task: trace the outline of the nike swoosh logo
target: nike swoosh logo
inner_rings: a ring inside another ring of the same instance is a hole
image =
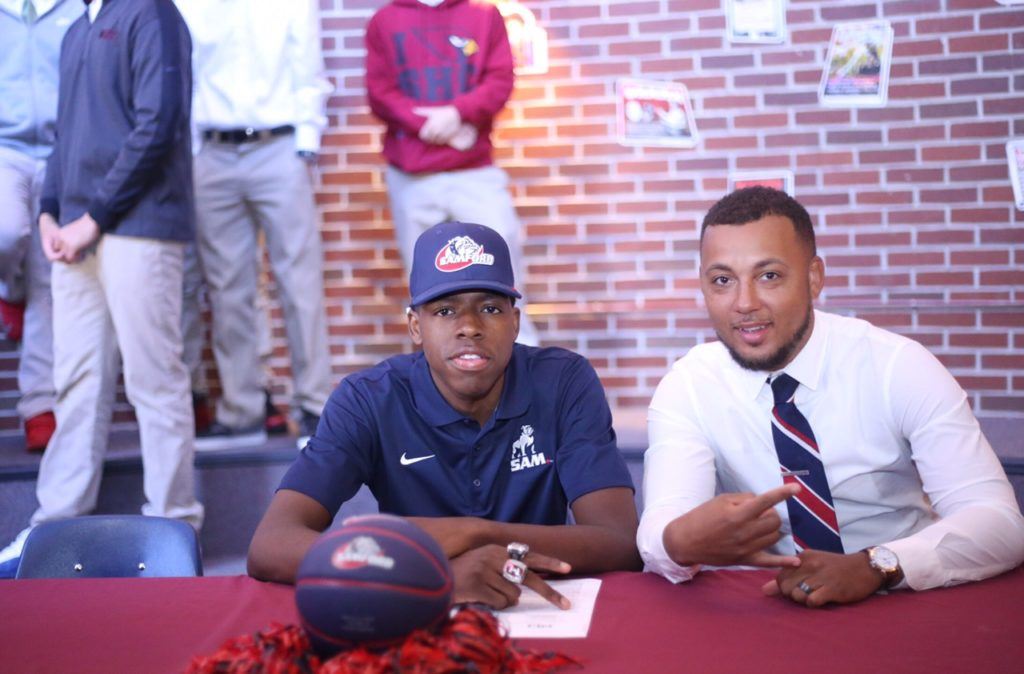
[[[404,452],[400,458],[400,462],[402,466],[408,466],[425,460],[430,459],[435,457],[435,455],[429,455],[411,458],[408,458]]]

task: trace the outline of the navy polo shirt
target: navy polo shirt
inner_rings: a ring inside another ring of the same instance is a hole
[[[566,523],[568,506],[577,498],[595,490],[634,485],[617,447],[610,411],[600,381],[587,359],[561,348],[535,348],[516,344],[504,380],[504,386],[497,410],[483,427],[453,409],[436,388],[423,353],[396,356],[344,379],[329,398],[317,430],[284,477],[279,488],[301,492],[320,502],[332,515],[366,483],[384,512],[405,516],[474,516],[498,521],[552,525]]]

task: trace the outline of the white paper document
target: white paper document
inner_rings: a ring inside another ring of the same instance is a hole
[[[586,638],[602,580],[594,578],[575,579],[548,581],[549,585],[569,599],[572,607],[568,610],[559,609],[524,585],[518,605],[494,613],[511,638]]]

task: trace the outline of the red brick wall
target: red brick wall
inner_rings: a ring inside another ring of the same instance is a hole
[[[830,275],[822,308],[859,315],[919,340],[940,356],[967,389],[976,410],[985,415],[1024,415],[1024,214],[1014,210],[1004,151],[1006,139],[1024,135],[1024,11],[987,0],[789,1],[789,41],[781,45],[731,45],[725,38],[724,0],[525,0],[549,34],[551,69],[547,75],[522,76],[497,132],[498,162],[509,172],[526,233],[531,311],[546,343],[566,346],[589,356],[601,374],[614,407],[644,406],[662,374],[688,347],[712,336],[703,317],[696,280],[697,225],[707,207],[725,192],[730,170],[787,169],[794,173],[796,196],[810,209]],[[401,314],[407,291],[388,219],[379,154],[381,128],[365,106],[362,29],[382,0],[321,0],[326,64],[337,89],[330,101],[319,198],[322,207],[331,344],[336,374],[340,376],[410,347]],[[888,106],[878,109],[824,109],[816,93],[832,24],[875,16],[891,20],[896,33]],[[692,95],[701,141],[696,149],[629,148],[614,142],[614,83],[620,77],[668,79],[686,83]],[[0,345],[0,428],[12,429],[14,353]],[[287,355],[277,310],[274,361],[278,394],[287,392]]]

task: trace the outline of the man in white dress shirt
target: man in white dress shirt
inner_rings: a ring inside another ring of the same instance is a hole
[[[715,204],[704,219],[701,237],[701,288],[719,341],[696,346],[673,366],[657,389],[649,409],[649,441],[644,474],[645,508],[638,533],[638,546],[648,568],[677,583],[693,578],[702,565],[780,567],[780,572],[762,589],[810,606],[859,601],[884,588],[926,589],[986,578],[1017,566],[1024,558],[1024,521],[1006,476],[971,411],[965,393],[937,359],[916,342],[855,319],[814,311],[812,304],[824,285],[824,263],[816,254],[813,228],[805,208],[784,193],[761,186],[738,190]],[[832,539],[832,548],[805,542],[807,526]],[[805,452],[808,462],[793,470],[786,445]],[[772,393],[788,380],[796,388],[780,395]]]
[[[258,246],[258,229],[263,231],[284,315],[293,377],[293,408],[299,413],[300,436],[310,435],[333,388],[323,296],[322,251],[313,193],[313,171],[325,122],[324,105],[332,86],[324,79],[317,6],[314,0],[279,2],[272,0],[175,0],[192,33],[195,90],[193,112],[197,151],[195,162],[198,254],[212,309],[212,342],[224,394],[217,403],[214,423],[197,437],[197,449],[218,449],[264,441],[265,392],[260,361],[256,309],[258,267],[253,262]]]

